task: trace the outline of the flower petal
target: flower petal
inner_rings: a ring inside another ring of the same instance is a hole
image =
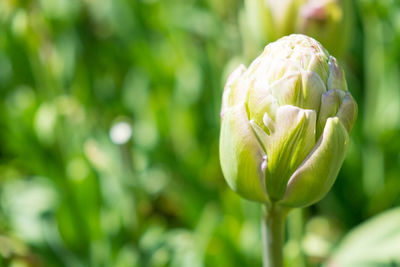
[[[328,79],[329,71],[329,70],[325,63],[326,62],[327,52],[322,48],[320,48],[320,53],[317,54],[312,57],[312,59],[306,69],[306,70],[311,71],[315,73],[321,78],[325,85]]]
[[[338,64],[335,57],[331,56],[330,56],[328,64],[329,64],[330,74],[328,80],[328,90],[332,90],[334,89],[346,91],[348,90],[344,72],[343,70]]]
[[[270,88],[272,95],[274,95],[278,101],[279,105],[293,105],[305,109],[311,109],[317,111],[320,109],[321,95],[326,91],[326,87],[319,75],[317,73],[310,71],[300,71],[302,72],[292,73],[287,75],[275,83],[272,84]]]
[[[299,99],[301,95],[301,72],[292,73],[287,75],[271,85],[270,88],[271,94],[276,98],[280,106],[286,105],[290,105],[297,106]]]
[[[344,92],[340,90],[329,90],[322,95],[321,100],[321,105],[317,123],[317,136],[318,138],[323,131],[326,123],[326,122],[329,117],[333,117],[337,115],[336,114],[339,108],[341,101],[342,96],[340,95],[343,94],[344,96]]]
[[[265,165],[265,154],[255,135],[247,118],[246,108],[244,102],[231,108],[226,111],[222,120],[220,142],[220,160],[223,173],[227,182],[232,189],[243,197],[252,200],[262,202],[268,201],[265,184],[264,172],[262,169]]]
[[[268,84],[258,82],[253,84],[255,85],[250,89],[249,93],[248,104],[249,118],[254,120],[262,129],[268,133],[271,131],[267,128],[269,127],[262,122],[266,113],[273,118],[275,118],[276,109],[278,108],[278,103],[274,96],[271,95],[268,89]]]
[[[326,87],[320,76],[316,73],[311,71],[302,71],[302,82],[303,80],[302,88],[302,92],[301,101],[298,106],[304,109],[310,109],[314,110],[318,112],[320,108],[321,98],[322,94],[326,91]]]
[[[314,111],[301,109],[297,107],[286,105],[277,109],[275,130],[266,140],[266,150],[268,157],[268,165],[265,173],[268,194],[273,201],[277,201],[283,197],[286,189],[287,181],[303,160],[315,145],[315,135],[316,115]]]
[[[238,80],[246,70],[245,66],[241,64],[231,73],[227,79],[224,89],[223,96],[222,96],[221,117],[222,117],[227,109],[234,104],[236,98],[234,96],[238,93],[234,90],[237,90],[236,84]],[[233,96],[230,95],[235,95]]]
[[[350,133],[357,117],[358,109],[357,104],[354,100],[350,93],[346,93],[346,94],[342,100],[342,103],[338,111],[336,116],[338,117],[345,127],[349,133]]]
[[[316,146],[292,176],[287,185],[285,196],[280,204],[291,207],[302,207],[310,205],[320,200],[331,188],[337,176],[345,156],[349,141],[349,137],[346,129],[338,117],[328,119],[323,133]]]

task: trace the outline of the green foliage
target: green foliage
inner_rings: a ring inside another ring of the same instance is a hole
[[[335,251],[327,266],[397,266],[400,262],[400,230],[398,226],[400,223],[400,208],[394,208],[375,217],[357,227],[348,233]]]
[[[223,85],[227,75],[239,62],[248,63],[243,55],[243,29],[239,30],[239,13],[243,12],[243,1],[182,0],[0,0],[0,266],[261,266],[260,210],[258,205],[242,200],[229,189],[222,176],[218,156],[219,116]],[[400,64],[400,5],[395,1],[361,0],[354,3],[356,22],[351,47],[342,60],[351,92],[359,104],[359,118],[353,132],[348,154],[333,190],[319,203],[297,216],[290,217],[285,255],[291,266],[300,266],[303,258],[311,267],[323,262],[343,235],[357,224],[382,211],[400,204],[400,92],[398,87]]]

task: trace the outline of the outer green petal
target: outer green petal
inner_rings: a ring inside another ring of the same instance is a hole
[[[358,109],[357,104],[354,100],[350,93],[346,93],[345,97],[342,99],[342,103],[338,111],[336,116],[339,118],[349,133],[350,133],[357,117]]]
[[[319,47],[320,53],[313,56],[309,64],[306,69],[306,70],[311,71],[317,74],[322,80],[325,84],[327,82],[329,74],[329,67],[325,64],[327,57],[328,59],[327,53],[328,52],[321,47]],[[317,46],[314,47],[318,47],[318,44]]]
[[[318,112],[320,108],[321,98],[322,94],[326,91],[326,87],[320,76],[316,73],[311,71],[302,71],[302,94],[298,106],[304,109],[310,109],[314,110]]]
[[[337,117],[328,119],[323,134],[318,143],[313,150],[292,176],[288,183],[284,199],[280,203],[283,205],[293,207],[301,207],[310,205],[320,200],[331,188],[337,176],[345,156],[349,141],[349,137],[346,129]]]
[[[338,110],[341,102],[341,97],[342,99],[341,92],[344,96],[344,92],[340,90],[329,90],[322,95],[321,100],[321,105],[318,119],[317,124],[317,136],[318,138],[323,131],[325,127],[326,122],[329,117],[333,117],[336,116]]]
[[[264,172],[262,168],[265,154],[254,133],[247,118],[246,109],[244,103],[232,107],[226,111],[222,119],[220,142],[220,160],[223,173],[227,182],[232,189],[243,197],[252,200],[262,202],[267,202],[268,198],[266,192],[265,185]]]
[[[224,89],[222,100],[221,112],[221,116],[223,116],[223,114],[230,106],[235,105],[235,103],[238,97],[236,96],[238,95],[237,90],[238,89],[237,84],[239,83],[238,80],[243,74],[246,70],[245,66],[243,65],[239,65],[229,76],[226,82]]]
[[[330,56],[328,64],[329,64],[330,74],[328,80],[328,90],[338,89],[340,90],[347,91],[347,84],[345,79],[345,75],[343,70],[337,63],[336,59],[332,56]]]
[[[275,130],[268,138],[265,145],[268,157],[268,165],[265,173],[268,194],[273,201],[280,200],[284,196],[287,182],[292,174],[315,145],[315,133],[316,115],[314,111],[310,110],[304,110],[297,107],[286,105],[277,109]]]

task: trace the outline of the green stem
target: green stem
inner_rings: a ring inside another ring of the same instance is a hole
[[[284,240],[285,212],[282,208],[275,204],[270,205],[263,205],[262,226],[263,254],[263,267],[283,267],[283,254],[282,252]]]
[[[291,243],[292,252],[290,258],[286,258],[288,266],[305,267],[306,265],[304,256],[303,252],[301,248],[301,243],[303,235],[303,214],[304,210],[302,208],[298,208],[291,211],[287,218],[287,232],[288,236],[287,241]]]

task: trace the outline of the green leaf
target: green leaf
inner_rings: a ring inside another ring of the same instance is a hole
[[[338,266],[344,267],[363,266],[374,266],[378,267],[391,266],[399,266],[400,262],[400,208],[394,208],[376,216],[352,230],[351,232],[346,235],[335,251],[330,259],[325,266],[331,267]]]

